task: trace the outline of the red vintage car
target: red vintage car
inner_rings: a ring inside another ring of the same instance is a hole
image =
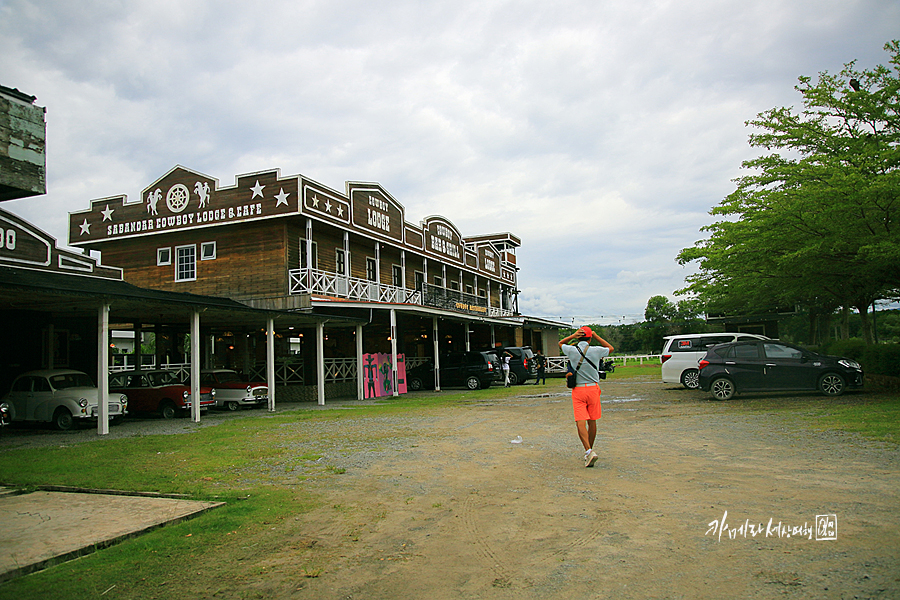
[[[177,371],[161,370],[151,371],[127,371],[110,374],[110,392],[121,393],[127,395],[129,412],[154,412],[167,419],[173,418],[180,414],[187,415],[192,407],[191,391],[189,386],[182,384]],[[200,411],[206,410],[215,405],[215,389],[208,386],[200,386]]]

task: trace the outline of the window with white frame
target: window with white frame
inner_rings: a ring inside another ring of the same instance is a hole
[[[157,266],[167,266],[172,264],[172,252],[171,248],[167,247],[168,248],[157,248]]]
[[[216,258],[216,244],[215,240],[210,242],[205,242],[201,243],[201,260],[212,260]]]
[[[371,257],[366,257],[366,276],[367,280],[372,281],[376,281],[377,275],[376,260]]]
[[[176,258],[175,281],[191,281],[196,280],[196,245],[182,246],[176,248]]]
[[[307,254],[308,251],[307,246],[307,241],[304,239],[300,239],[300,269],[311,268],[317,268],[317,242],[312,242],[312,251],[311,262]]]
[[[414,271],[415,285],[415,289],[418,291],[422,291],[425,280],[425,276],[424,272],[418,271]]]
[[[468,285],[467,283],[466,288],[466,290],[465,290],[467,294],[474,295],[474,289],[472,285]]]
[[[443,281],[442,277],[438,276],[435,276],[433,282],[434,280],[434,285],[438,287],[443,287]]]
[[[345,274],[345,251],[341,248],[337,248],[335,251],[336,266],[335,271],[338,274]]]
[[[403,287],[402,272],[402,267],[399,265],[392,265],[392,285],[395,287]]]
[[[455,280],[450,280],[450,289],[458,291],[460,289],[459,282]]]

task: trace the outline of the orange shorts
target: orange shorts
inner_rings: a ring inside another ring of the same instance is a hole
[[[596,420],[601,418],[601,391],[598,383],[590,385],[582,385],[572,388],[572,397],[575,421],[590,420]]]

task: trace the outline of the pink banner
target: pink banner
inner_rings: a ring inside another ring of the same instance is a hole
[[[364,397],[369,398],[389,396],[393,395],[391,354],[383,353],[376,354],[363,354],[363,361]],[[404,355],[400,354],[397,357],[397,392],[402,394],[407,392],[405,359]]]

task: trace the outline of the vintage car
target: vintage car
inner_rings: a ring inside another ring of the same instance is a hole
[[[33,370],[22,374],[14,380],[9,393],[3,400],[9,410],[9,419],[13,422],[32,421],[52,423],[59,430],[70,430],[79,422],[96,421],[98,416],[98,389],[86,373],[69,369]],[[122,392],[110,392],[107,396],[108,418],[114,422],[127,414],[128,399]]]
[[[260,406],[268,402],[268,391],[267,384],[262,382],[246,382],[235,370],[223,369],[210,369],[201,371],[200,384],[206,386],[216,388],[215,407],[235,411],[244,406]]]
[[[150,371],[126,371],[110,374],[110,390],[126,394],[129,400],[129,407],[132,412],[155,412],[167,420],[180,414],[185,415],[190,411],[192,403],[190,386],[182,384],[177,371],[171,370],[154,370]],[[216,389],[206,386],[201,386],[199,406],[201,411],[207,410],[215,404]]]

